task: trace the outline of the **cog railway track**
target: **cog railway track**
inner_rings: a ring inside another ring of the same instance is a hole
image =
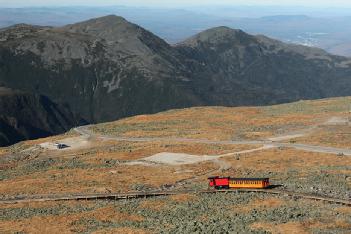
[[[233,190],[190,190],[168,191],[139,192],[120,193],[100,194],[64,194],[60,195],[56,194],[50,195],[46,195],[26,196],[14,198],[0,200],[0,205],[5,204],[25,203],[36,202],[60,201],[85,200],[120,200],[131,199],[146,198],[164,196],[169,196],[183,194],[204,194],[227,193],[259,193],[277,195],[286,197],[290,197],[296,199],[304,199],[320,201],[337,204],[348,206],[351,206],[351,200],[346,200],[310,194],[299,193],[288,191],[271,189],[267,190],[261,189],[237,189]]]

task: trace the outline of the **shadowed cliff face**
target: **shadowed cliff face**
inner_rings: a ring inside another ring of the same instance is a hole
[[[213,105],[233,106],[274,104],[298,100],[351,95],[351,60],[343,57],[333,56],[319,49],[287,44],[261,36],[252,36],[241,31],[223,27],[214,28],[203,32],[173,47],[151,33],[117,16],[108,16],[58,28],[39,27],[24,25],[18,25],[0,31],[0,84],[28,92],[48,96],[53,102],[67,105],[74,112],[90,122],[104,122],[138,114],[153,113],[168,109],[194,106]]]
[[[38,95],[35,95],[0,87],[0,146],[10,145],[19,141],[44,137],[65,132],[78,123],[78,119],[74,116],[68,108],[55,104],[46,97]]]

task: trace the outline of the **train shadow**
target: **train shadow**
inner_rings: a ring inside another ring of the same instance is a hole
[[[278,185],[271,185],[266,188],[268,189],[273,189],[282,187],[284,186],[280,184]]]

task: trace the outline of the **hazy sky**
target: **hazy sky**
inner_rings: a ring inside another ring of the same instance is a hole
[[[110,5],[121,5],[136,6],[165,7],[203,5],[222,5],[275,5],[290,6],[288,5],[315,7],[351,7],[351,0],[58,0],[0,0],[0,7],[13,7],[36,6],[61,6],[78,5],[93,6],[99,5],[103,6]]]

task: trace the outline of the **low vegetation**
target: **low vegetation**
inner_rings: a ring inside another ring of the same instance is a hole
[[[153,115],[143,115],[129,118],[114,122],[95,125],[90,129],[98,134],[128,137],[168,137],[172,138],[176,137],[202,139],[222,140],[243,139],[263,139],[277,135],[284,134],[304,129],[313,126],[323,125],[330,117],[335,115],[344,117],[347,116],[350,109],[351,98],[336,98],[313,101],[302,101],[294,103],[264,107],[236,108],[214,107],[204,107],[174,110],[164,112]]]
[[[75,203],[66,205],[62,204],[52,207],[23,207],[13,208],[9,206],[1,209],[1,221],[4,230],[23,232],[30,230],[43,230],[55,220],[59,225],[57,231],[91,233],[97,231],[105,233],[114,233],[110,230],[134,230],[136,234],[141,232],[148,233],[264,233],[268,232],[279,233],[287,233],[298,230],[303,232],[326,233],[346,233],[351,227],[350,208],[346,209],[338,205],[325,204],[318,202],[275,197],[259,194],[229,193],[231,194],[193,195],[180,195],[168,197],[123,201],[100,201],[84,203],[84,206]],[[41,225],[36,227],[35,223],[45,220]]]

